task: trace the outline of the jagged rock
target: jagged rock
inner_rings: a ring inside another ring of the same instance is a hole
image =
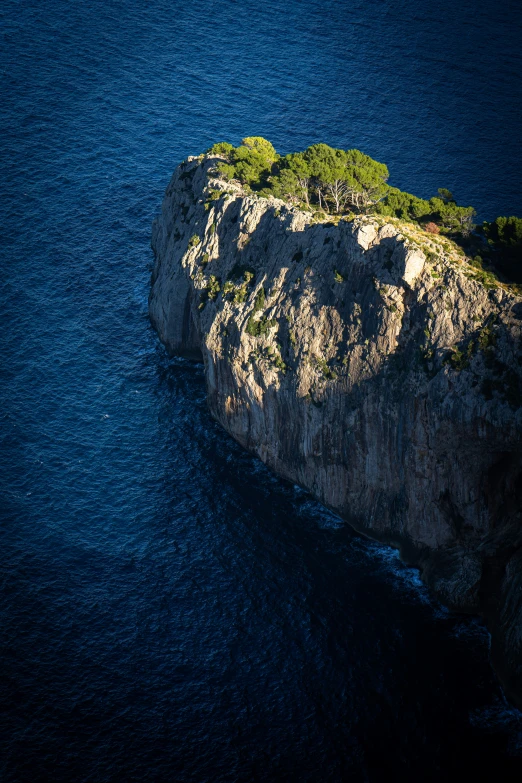
[[[399,247],[394,252],[394,258],[396,257],[396,264],[399,266],[401,279],[408,287],[413,288],[415,282],[421,274],[425,265],[425,257],[423,253],[417,249],[411,248],[404,249]]]
[[[379,218],[316,222],[313,215],[279,200],[247,194],[238,183],[222,182],[213,176],[216,159],[206,156],[189,159],[176,170],[153,228],[154,265],[149,312],[160,337],[171,353],[203,357],[210,410],[223,427],[279,474],[305,487],[362,533],[400,548],[403,558],[416,566],[440,598],[455,609],[483,613],[492,632],[492,658],[508,693],[522,704],[522,344],[522,300],[506,287],[488,288],[451,242],[395,220]]]

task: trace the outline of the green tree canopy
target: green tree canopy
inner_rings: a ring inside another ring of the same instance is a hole
[[[310,197],[316,198],[320,208],[327,208],[330,203],[338,214],[348,206],[364,211],[379,200],[387,191],[388,168],[357,150],[347,150],[335,149],[324,143],[310,145],[303,153],[295,153],[287,156],[280,161],[280,176],[273,179],[275,187],[279,187],[279,180],[284,171],[289,170],[295,175],[295,179],[287,177],[285,181],[296,186],[292,195],[310,204]]]
[[[274,147],[270,142],[262,137],[256,136],[242,138],[242,142],[241,147],[237,148],[237,152],[243,148],[253,151],[263,156],[268,161],[275,161],[278,157]]]
[[[333,184],[337,177],[341,177],[348,172],[344,171],[343,158],[345,154],[342,150],[337,150],[324,143],[319,143],[311,146],[304,152],[303,157],[309,169],[315,192],[318,198],[320,208],[326,207],[326,202],[328,186]]]
[[[389,174],[387,166],[375,160],[356,149],[346,151],[346,166],[348,170],[349,204],[363,211],[376,204],[385,196],[388,190],[387,181]]]
[[[494,222],[484,222],[483,226],[485,235],[491,243],[500,245],[513,247],[517,245],[522,245],[522,219],[514,216],[509,217],[498,217]]]
[[[231,154],[234,149],[233,145],[227,142],[218,142],[211,147],[207,150],[207,154],[216,155],[222,155],[227,157]]]
[[[522,218],[501,216],[492,222],[484,222],[483,228],[490,250],[493,254],[494,263],[508,279],[518,283],[522,283]]]
[[[446,202],[450,202],[454,201],[453,195],[451,191],[445,188],[439,188],[438,191],[438,195],[442,200]]]
[[[269,178],[269,187],[262,191],[262,195],[271,195],[284,200],[289,200],[300,199],[301,190],[298,178],[294,172],[289,169],[283,169],[276,175]],[[303,193],[303,199],[305,198]]]
[[[388,185],[388,167],[356,149],[343,150],[334,148],[324,143],[313,144],[303,151],[279,156],[271,143],[261,136],[244,137],[237,148],[226,142],[215,143],[207,153],[226,158],[217,165],[221,177],[237,180],[266,196],[274,196],[303,205],[310,209],[333,210],[339,214],[347,211],[379,213],[425,224],[432,223],[464,244],[468,251],[472,244],[488,262],[497,265],[510,279],[522,281],[522,217],[498,217],[494,222],[484,222],[483,233],[489,243],[480,247],[480,236],[474,232],[475,209],[457,204],[450,190],[441,187],[436,197],[426,200]]]
[[[458,206],[455,201],[446,201],[437,197],[433,197],[429,202],[433,213],[434,219],[444,227],[450,231],[460,233],[467,237],[473,231],[474,227],[473,219],[476,213],[473,207],[466,207]]]
[[[262,137],[245,137],[240,146],[232,149],[228,154],[232,165],[221,164],[220,172],[229,178],[236,178],[253,188],[262,186],[266,181],[278,156],[272,144]]]
[[[284,158],[284,164],[295,177],[296,187],[295,195],[303,199],[309,206],[309,191],[312,174],[309,163],[305,158],[304,153],[291,153]]]
[[[381,214],[392,216],[407,220],[418,220],[426,216],[431,216],[432,209],[428,201],[419,198],[409,193],[401,191],[396,188],[390,187],[385,198],[377,206],[377,211]]]

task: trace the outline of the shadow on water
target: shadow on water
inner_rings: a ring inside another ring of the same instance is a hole
[[[336,758],[327,779],[336,780],[349,773],[363,779],[400,772],[404,780],[423,774],[425,779],[434,779],[450,769],[465,772],[470,753],[486,767],[504,758],[506,772],[518,769],[519,760],[506,758],[508,736],[500,730],[478,736],[470,721],[470,711],[480,713],[484,700],[496,700],[499,712],[505,708],[488,663],[487,633],[477,621],[453,615],[432,603],[414,571],[403,566],[392,552],[361,538],[303,491],[272,475],[257,459],[244,452],[210,417],[204,401],[201,367],[180,359],[160,369],[170,394],[194,401],[185,408],[185,426],[190,427],[198,456],[192,465],[202,472],[197,487],[184,495],[200,533],[213,542],[207,553],[215,563],[214,585],[228,584],[213,605],[225,604],[216,613],[227,632],[217,647],[225,646],[235,668],[232,682],[225,678],[230,721],[244,756],[255,759],[249,775],[261,764],[267,779],[277,779],[299,769],[300,779],[313,780],[321,769],[309,770],[310,758]],[[177,512],[179,498],[174,491],[165,510],[165,527]],[[165,465],[175,465],[179,457],[178,430]],[[282,732],[292,754],[280,758],[277,750]],[[251,675],[253,666],[265,685],[260,691]],[[163,479],[167,488],[173,479],[170,468]],[[260,750],[273,748],[267,759]],[[197,586],[205,579],[194,577]]]

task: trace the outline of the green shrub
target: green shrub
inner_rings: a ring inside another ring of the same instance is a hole
[[[273,363],[277,369],[283,373],[284,375],[285,371],[286,373],[287,367],[280,354],[278,353],[277,352],[273,358]]]
[[[200,244],[201,240],[199,236],[195,234],[191,236],[189,240],[188,245],[190,248],[195,247]]]
[[[272,166],[279,157],[271,143],[261,137],[245,137],[240,146],[227,151],[227,157],[231,160],[229,164],[221,163],[217,166],[221,176],[226,179],[238,179],[246,186],[250,186],[257,190],[267,185],[268,178],[271,172]]]
[[[235,290],[235,288],[234,284],[230,281],[226,281],[224,284],[223,289],[223,295],[227,295]]]
[[[484,232],[487,238],[493,243],[508,246],[514,246],[522,244],[522,218],[512,217],[497,217],[496,220],[490,223],[484,222]]]
[[[213,274],[209,278],[207,285],[207,289],[208,299],[215,300],[217,296],[221,289],[220,284],[217,278]]]
[[[223,289],[223,294],[235,304],[242,304],[247,300],[250,287],[255,276],[254,272],[237,264],[231,271],[229,277],[225,283]]]
[[[406,192],[403,192],[396,188],[390,187],[384,199],[376,205],[376,213],[396,217],[406,220],[417,220],[423,217],[430,215],[432,210],[428,201],[426,201]]]
[[[215,190],[211,190],[208,195],[207,201],[211,202],[216,201],[220,199],[221,197],[225,195],[225,191]]]
[[[254,320],[253,316],[251,315],[247,323],[246,330],[249,335],[255,337],[266,335],[269,329],[277,325],[277,321],[274,319],[268,319],[268,317],[264,316],[257,320]]]
[[[448,364],[456,371],[460,371],[468,367],[472,357],[474,346],[473,341],[470,341],[467,346],[466,350],[460,350],[457,346],[453,346],[449,355],[447,355],[443,363]]]
[[[255,298],[254,303],[253,313],[256,313],[264,309],[266,299],[265,294],[264,288],[260,287],[259,291],[257,293]]]
[[[483,230],[488,242],[492,257],[493,264],[511,281],[522,284],[522,218],[512,217],[499,217],[493,222],[483,224]]]
[[[227,142],[218,142],[211,147],[207,150],[207,154],[214,155],[218,155],[229,156],[234,149],[233,145]]]
[[[337,379],[337,373],[331,369],[328,365],[327,361],[321,357],[316,356],[315,359],[317,365],[320,370],[325,378],[329,380],[333,380]]]
[[[266,334],[270,328],[277,325],[277,322],[273,319],[268,319],[268,317],[264,316],[257,320],[253,317],[264,309],[266,299],[264,289],[262,286],[257,293],[254,302],[254,306],[247,323],[246,330],[248,334],[254,337],[258,337]]]
[[[479,333],[478,342],[478,347],[484,351],[488,349],[493,348],[496,342],[496,336],[490,325],[486,325]]]
[[[227,181],[235,178],[235,169],[233,165],[222,162],[220,162],[216,167],[217,174],[223,179]]]

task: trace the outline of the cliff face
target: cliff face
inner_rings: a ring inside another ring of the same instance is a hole
[[[161,215],[153,225],[154,266],[150,304],[151,320],[170,353],[203,357],[211,412],[229,433],[281,475],[306,488],[360,532],[400,548],[403,558],[421,569],[423,577],[444,603],[458,610],[483,613],[492,632],[492,658],[506,691],[521,704],[522,696],[522,299],[502,286],[490,286],[449,241],[394,220],[369,218],[324,222],[281,201],[248,195],[240,186],[213,178],[216,158],[191,158],[177,169],[167,189]]]

